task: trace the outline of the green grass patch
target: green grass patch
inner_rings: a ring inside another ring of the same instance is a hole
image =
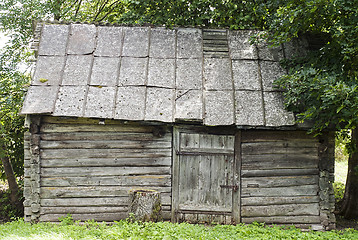
[[[22,220],[6,223],[0,226],[0,239],[12,240],[15,239],[23,240],[72,239],[99,239],[103,240],[108,239],[112,240],[119,239],[358,239],[358,231],[352,229],[348,229],[343,231],[315,232],[313,231],[305,232],[293,227],[281,227],[277,226],[271,227],[267,227],[262,224],[255,223],[248,225],[240,224],[235,226],[231,225],[216,225],[210,226],[189,224],[187,223],[175,224],[167,222],[149,223],[130,222],[126,220],[119,221],[112,225],[107,225],[90,221],[83,223],[85,224],[73,223],[70,221],[63,221],[59,224],[45,223],[32,224],[26,223]]]

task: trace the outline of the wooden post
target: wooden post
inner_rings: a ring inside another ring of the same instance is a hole
[[[129,213],[131,219],[137,221],[151,221],[155,222],[162,221],[162,211],[161,198],[160,193],[155,191],[149,190],[135,190],[130,192]]]

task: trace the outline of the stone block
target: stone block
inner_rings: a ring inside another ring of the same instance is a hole
[[[145,106],[146,87],[142,86],[130,86],[128,87],[118,87],[115,111],[115,119],[132,120],[144,120]]]
[[[86,97],[87,87],[85,86],[62,86],[59,91],[57,100],[55,106],[54,116],[72,116],[79,117],[83,115],[84,102]]]
[[[201,59],[177,59],[176,64],[176,88],[179,89],[185,90],[192,89],[202,89],[203,79],[202,73],[203,69],[203,64]]]
[[[116,86],[119,72],[119,64],[120,58],[99,57],[95,57],[94,60],[91,77],[90,83],[91,85],[110,86]]]
[[[42,30],[38,55],[59,56],[64,56],[66,53],[66,47],[68,39],[69,31],[69,26],[67,25],[44,25]]]
[[[265,42],[263,42],[258,44],[258,53],[259,59],[263,60],[272,61],[279,61],[283,59],[284,59],[284,55],[283,48],[280,46],[276,47],[268,46],[270,45]]]
[[[124,40],[123,45],[122,56],[137,57],[147,57],[149,53],[149,34],[150,28],[146,27],[125,27],[123,28],[124,34]]]
[[[200,29],[188,28],[179,28],[177,32],[177,58],[202,58],[203,56],[202,43],[202,32]]]
[[[281,92],[265,92],[263,93],[264,97],[265,113],[266,126],[291,126],[295,124],[295,118],[293,113],[286,110],[285,109],[283,101],[283,97]]]
[[[95,25],[79,24],[73,24],[70,26],[69,45],[68,43],[67,53],[70,54],[89,54],[93,53],[95,49],[96,33],[96,29]]]
[[[258,55],[256,46],[250,43],[250,38],[256,34],[258,33],[256,31],[248,30],[240,30],[238,31],[229,31],[228,37],[229,51],[231,59],[258,59]]]
[[[233,78],[235,91],[236,90],[261,90],[261,85],[260,81],[259,68],[258,61],[256,60],[233,60],[232,63]]]
[[[264,91],[271,91],[275,90],[274,83],[274,81],[285,74],[286,74],[286,71],[281,67],[279,62],[263,61],[260,62],[262,80],[263,88]]]
[[[100,87],[90,86],[88,90],[86,105],[84,117],[106,118],[112,118],[113,116],[114,104],[116,89],[115,87]]]
[[[264,111],[262,97],[262,91],[235,91],[235,105],[236,125],[243,126],[264,126]]]
[[[99,26],[98,29],[97,44],[95,52],[94,51],[95,56],[101,56],[116,57],[120,56],[122,48],[123,35],[122,34],[122,28],[120,27],[113,27]]]
[[[119,78],[119,86],[138,85],[142,85],[142,86],[146,84],[147,72],[148,58],[141,58],[123,57],[121,61],[121,64]]]
[[[199,120],[201,121],[203,117],[203,110],[202,91],[200,90],[176,90],[175,109],[175,113],[174,118],[176,119],[187,120]]]
[[[173,115],[175,95],[175,90],[173,89],[158,88],[152,87],[147,88],[146,105],[145,116],[145,120],[150,120],[166,122],[173,122]]]
[[[151,58],[149,59],[148,76],[148,86],[152,86],[170,88],[175,88],[175,59],[160,59]]]
[[[175,58],[176,38],[175,30],[168,29],[164,28],[152,28],[151,32],[150,41],[150,49],[149,56],[153,58]]]
[[[62,76],[62,74],[65,62],[65,57],[59,56],[39,56],[37,59],[36,69],[34,75],[32,82],[32,85],[52,85],[56,86],[60,85]]]
[[[86,85],[88,84],[90,75],[93,58],[91,55],[69,55],[66,62],[63,76],[62,85],[70,85],[81,86]]]
[[[57,86],[31,86],[28,91],[22,108],[21,114],[34,114],[34,113],[38,114],[51,113],[53,112],[57,94],[58,88]]]
[[[233,90],[233,81],[232,76],[231,63],[229,58],[205,58],[204,61],[204,86],[205,90]]]
[[[234,100],[233,91],[204,91],[205,107],[204,124],[209,126],[222,125],[231,125],[235,123],[234,116]]]

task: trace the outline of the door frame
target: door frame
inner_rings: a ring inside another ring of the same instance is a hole
[[[179,216],[178,212],[179,208],[179,169],[180,171],[179,162],[179,154],[177,154],[179,151],[180,133],[199,133],[223,135],[230,135],[235,136],[234,145],[234,162],[233,167],[234,175],[233,177],[238,186],[238,191],[232,191],[232,223],[241,223],[241,177],[241,130],[231,127],[214,127],[192,126],[174,126],[173,129],[172,166],[172,184],[171,219],[172,222],[179,222]]]

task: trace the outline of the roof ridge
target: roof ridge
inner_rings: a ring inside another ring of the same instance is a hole
[[[96,26],[107,26],[122,27],[120,26],[127,27],[156,27],[175,28],[190,28],[205,29],[220,30],[220,29],[224,30],[224,29],[228,30],[231,28],[227,27],[206,26],[194,25],[177,25],[169,26],[162,24],[164,25],[158,25],[150,23],[137,24],[129,23],[116,23],[88,21],[77,21],[55,20],[46,20],[36,19],[38,20],[34,20],[34,25],[41,24],[60,24],[64,25],[75,24],[92,24]],[[257,29],[235,29],[237,30],[255,30]]]

